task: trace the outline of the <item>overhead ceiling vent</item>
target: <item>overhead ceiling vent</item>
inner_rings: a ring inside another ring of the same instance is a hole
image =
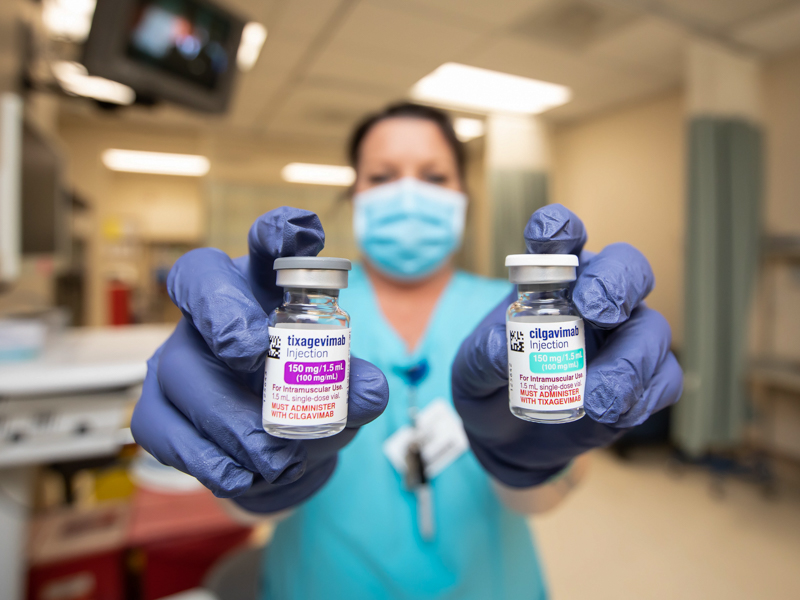
[[[639,12],[617,5],[598,1],[580,0],[552,0],[533,14],[521,20],[510,29],[512,34],[540,42],[544,42],[572,49],[579,50],[627,25],[638,16]]]

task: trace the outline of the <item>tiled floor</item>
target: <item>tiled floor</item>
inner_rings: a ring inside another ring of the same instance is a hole
[[[597,453],[586,481],[563,505],[533,521],[553,600],[591,599],[767,600],[800,599],[800,490],[784,485],[775,500],[765,500],[754,486],[737,481],[728,481],[724,499],[712,496],[707,472],[693,468],[678,476],[667,468],[664,454],[649,452],[625,463],[608,453]]]

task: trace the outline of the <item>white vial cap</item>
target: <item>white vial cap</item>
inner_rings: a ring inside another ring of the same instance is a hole
[[[273,268],[277,273],[276,282],[278,286],[285,287],[331,289],[343,289],[348,287],[348,272],[352,268],[350,260],[330,257],[282,257],[274,261]]]
[[[569,282],[576,280],[576,269],[579,263],[578,256],[569,254],[518,254],[506,256],[505,264],[509,269],[509,281],[518,284],[532,284]]]

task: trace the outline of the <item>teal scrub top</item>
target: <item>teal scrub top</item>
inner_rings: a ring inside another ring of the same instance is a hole
[[[278,525],[265,556],[262,598],[270,600],[363,600],[386,599],[533,600],[546,598],[545,585],[526,519],[501,505],[488,476],[468,450],[431,481],[436,530],[434,540],[426,541],[419,535],[415,494],[404,489],[402,479],[382,450],[383,442],[401,427],[408,424],[409,388],[397,371],[427,359],[431,371],[418,387],[416,405],[421,408],[439,397],[452,404],[450,377],[452,363],[461,342],[510,291],[508,282],[488,279],[461,272],[455,274],[438,302],[422,340],[412,354],[381,313],[373,290],[364,270],[356,265],[350,275],[349,287],[341,292],[340,306],[351,315],[351,354],[373,362],[387,375],[391,395],[385,413],[361,429],[353,441],[340,452],[337,468],[329,483]]]

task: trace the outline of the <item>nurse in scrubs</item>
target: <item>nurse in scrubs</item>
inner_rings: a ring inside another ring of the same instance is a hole
[[[545,598],[543,580],[525,517],[507,508],[469,448],[451,401],[451,366],[461,342],[512,289],[507,281],[482,278],[456,269],[452,260],[461,243],[468,202],[465,187],[465,152],[446,116],[434,108],[399,104],[367,120],[353,134],[348,155],[357,174],[353,189],[354,235],[363,258],[351,271],[348,288],[341,291],[340,304],[352,315],[352,354],[374,363],[387,377],[391,398],[383,415],[365,427],[340,454],[336,471],[324,488],[279,525],[265,559],[265,598]],[[433,465],[436,474],[430,482],[431,498],[419,497],[404,478],[406,447],[387,453],[387,444],[396,433],[430,417],[442,424],[426,434],[441,437],[440,444],[453,444],[455,450]],[[541,504],[555,505],[581,476],[582,466],[556,484],[538,489],[542,499],[528,499],[531,512]],[[299,578],[292,567],[320,554],[325,557]]]
[[[349,427],[333,437],[312,441],[282,440],[265,434],[260,423],[267,313],[281,302],[271,262],[278,256],[313,255],[322,250],[323,234],[317,215],[296,209],[279,209],[262,216],[249,232],[250,256],[232,260],[214,249],[197,249],[178,260],[167,281],[170,295],[186,316],[154,356],[131,425],[136,440],[159,460],[191,474],[227,501],[242,520],[280,519],[265,555],[262,598],[286,600],[337,599],[542,599],[548,594],[525,515],[553,508],[569,493],[585,472],[585,451],[609,443],[626,428],[678,399],[681,373],[669,351],[669,328],[659,314],[639,304],[652,287],[652,273],[644,258],[630,246],[610,248],[593,257],[580,251],[587,238],[581,222],[560,205],[536,212],[524,233],[530,251],[579,253],[587,280],[574,286],[586,311],[588,356],[587,417],[567,425],[536,425],[514,418],[508,410],[503,316],[512,288],[508,282],[483,278],[457,270],[452,259],[461,244],[467,207],[464,150],[444,112],[426,107],[401,103],[367,119],[355,130],[348,153],[357,175],[353,189],[354,235],[362,256],[339,300],[352,317]]]

